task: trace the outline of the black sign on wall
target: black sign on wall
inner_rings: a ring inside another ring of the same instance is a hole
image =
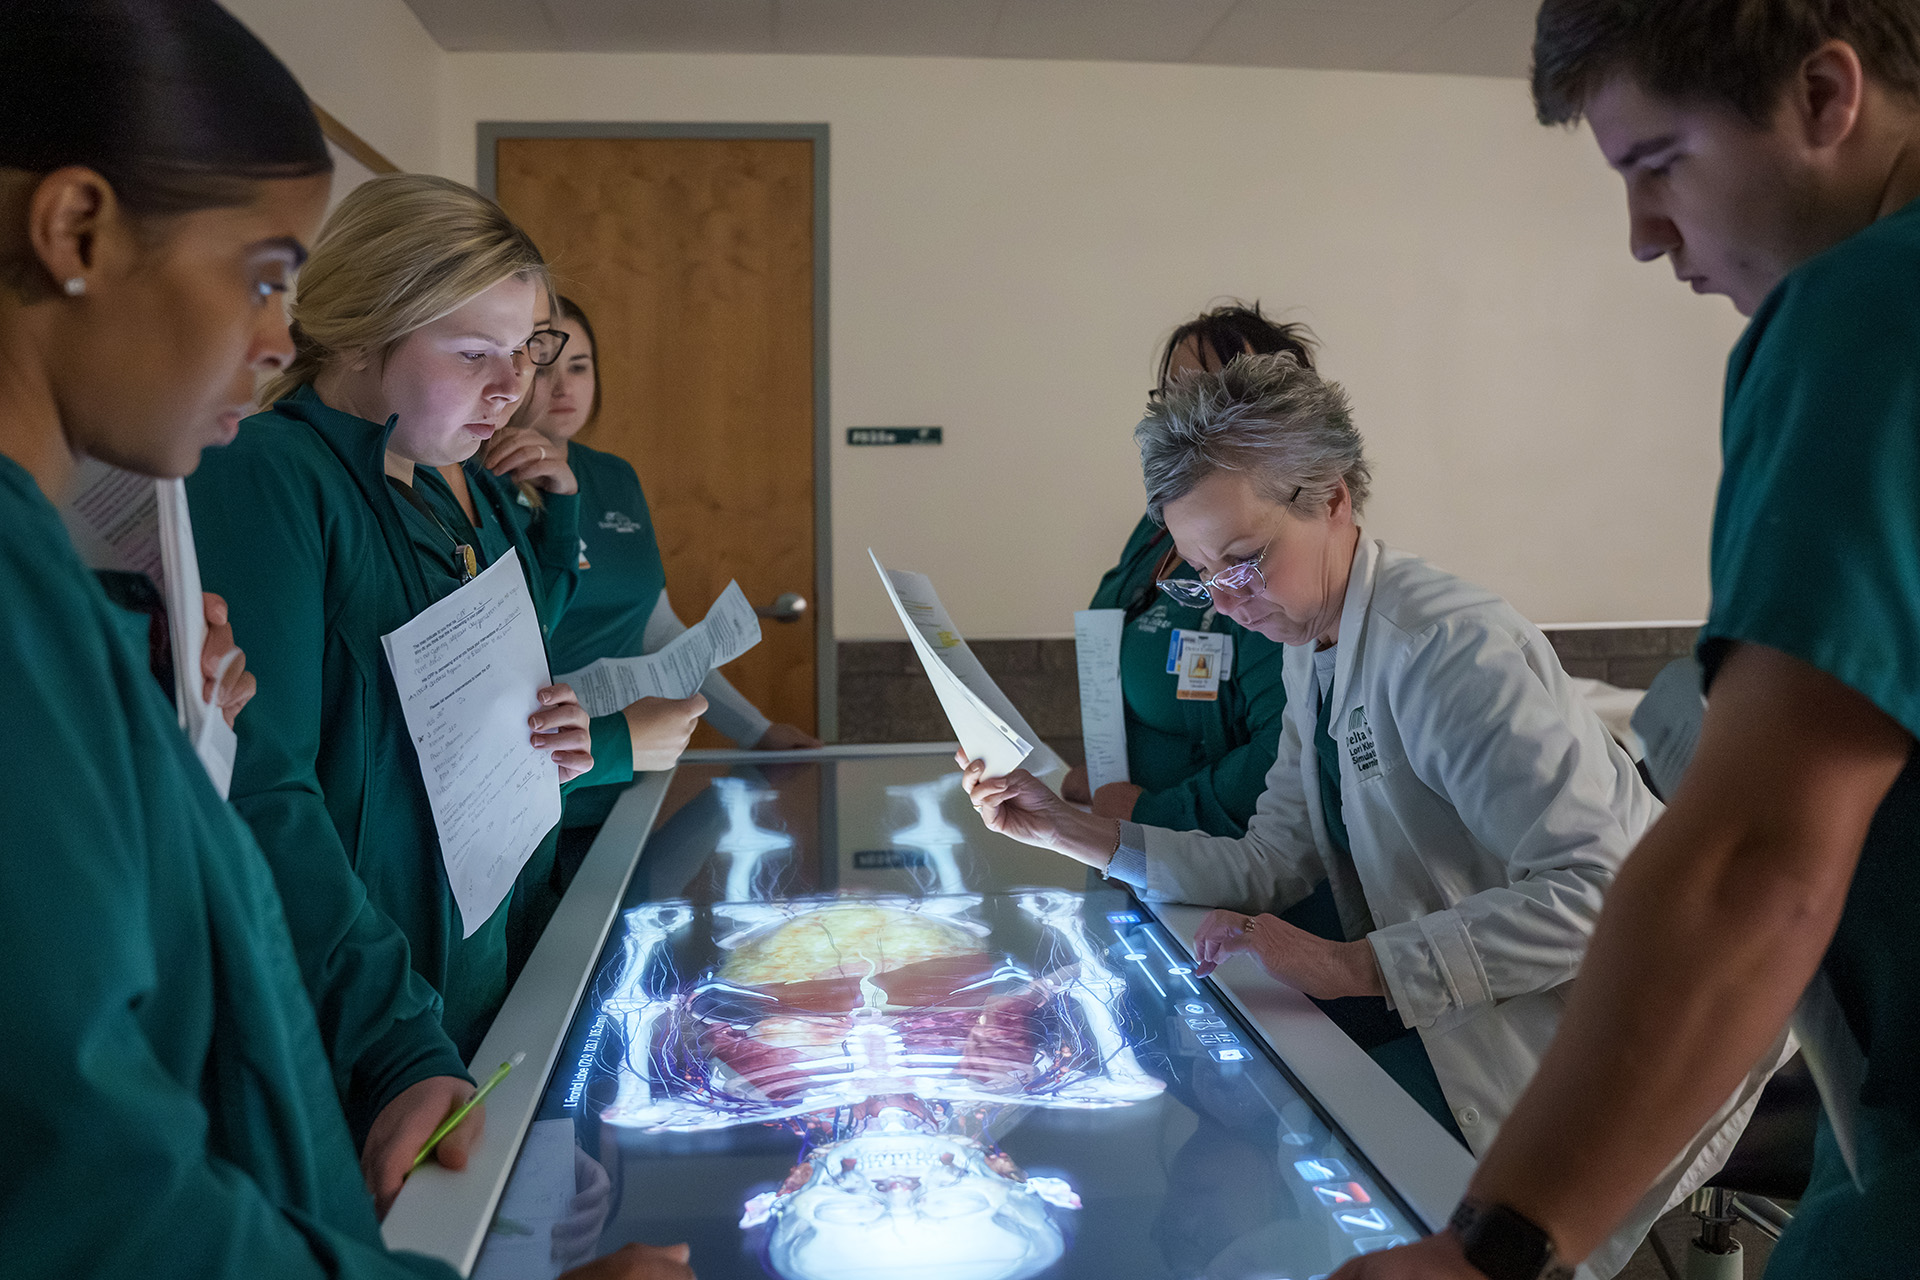
[[[885,426],[881,427],[849,427],[846,432],[847,444],[853,446],[901,445],[938,445],[942,443],[942,428],[938,426]]]

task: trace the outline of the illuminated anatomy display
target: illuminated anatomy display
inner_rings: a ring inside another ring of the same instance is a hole
[[[1063,1179],[1027,1176],[992,1140],[996,1118],[1008,1107],[1111,1108],[1156,1097],[1166,1086],[1142,1068],[1125,1034],[1125,985],[1084,928],[1079,894],[1031,889],[1007,899],[1043,941],[1033,968],[987,944],[979,894],[723,902],[711,907],[719,960],[689,983],[672,973],[672,942],[696,917],[687,902],[648,903],[627,913],[622,972],[600,1006],[624,1042],[604,1123],[656,1132],[692,1132],[756,1123],[784,1123],[802,1137],[801,1155],[783,1184],[748,1201],[742,1227],[767,1226],[767,1260],[788,1280],[842,1280],[870,1276],[1020,1280],[1057,1261],[1065,1246],[1048,1206],[1078,1208],[1078,1199]]]

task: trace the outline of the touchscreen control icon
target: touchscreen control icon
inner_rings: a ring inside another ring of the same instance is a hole
[[[1392,1223],[1379,1208],[1335,1211],[1333,1217],[1343,1230],[1351,1234],[1370,1232],[1376,1233],[1390,1231]]]
[[[1189,1017],[1183,1019],[1186,1026],[1196,1031],[1223,1030],[1229,1026],[1224,1019],[1214,1017]]]
[[[1365,1254],[1404,1246],[1408,1242],[1404,1236],[1396,1235],[1361,1237],[1354,1240],[1353,1245],[1357,1254]]]
[[[1248,1060],[1249,1055],[1246,1050],[1236,1047],[1215,1047],[1209,1049],[1209,1053],[1213,1060],[1224,1063],[1234,1063]]]
[[[1304,1181],[1311,1183],[1350,1179],[1351,1175],[1346,1166],[1337,1159],[1323,1158],[1296,1161],[1293,1166],[1298,1176]]]
[[[1191,1017],[1215,1015],[1216,1010],[1210,1003],[1199,1000],[1185,1000],[1177,1003],[1176,1007],[1183,1016]]]
[[[1108,913],[1106,917],[1109,924],[1114,926],[1135,925],[1142,923],[1142,917],[1136,912],[1120,912],[1118,913]]]
[[[1330,1207],[1357,1206],[1370,1204],[1370,1197],[1363,1187],[1354,1181],[1340,1184],[1319,1184],[1312,1188],[1321,1203]]]

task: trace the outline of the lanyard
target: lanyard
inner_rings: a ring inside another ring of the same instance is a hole
[[[478,575],[479,567],[474,547],[469,543],[463,543],[413,487],[392,476],[387,476],[389,483],[402,494],[405,499],[432,522],[453,545],[454,557],[462,586],[471,581]]]

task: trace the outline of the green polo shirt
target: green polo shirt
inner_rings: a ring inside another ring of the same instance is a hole
[[[6,1086],[0,1089],[0,1271],[13,1278],[446,1277],[456,1274],[438,1262],[384,1251],[341,1097],[366,1121],[400,1089],[427,1076],[462,1072],[437,1024],[438,1001],[407,968],[405,945],[348,874],[309,876],[307,912],[334,921],[351,954],[302,976],[273,877],[250,831],[217,796],[147,665],[146,619],[114,608],[77,557],[56,512],[24,470],[0,456],[0,680],[0,706],[16,729],[0,745],[0,1028],[6,1029]]]
[[[1910,732],[1920,735],[1920,203],[1888,216],[1789,274],[1764,302],[1729,359],[1723,426],[1724,467],[1712,535],[1712,606],[1699,649],[1709,683],[1731,644],[1770,645],[1827,673],[1861,693]],[[1814,1180],[1769,1265],[1768,1277],[1889,1277],[1913,1275],[1920,1231],[1909,1208],[1920,1193],[1920,1003],[1913,994],[1920,963],[1920,766],[1911,759],[1871,824],[1840,924],[1822,965],[1869,1066],[1856,1113],[1860,1182],[1851,1179],[1823,1118]]]

